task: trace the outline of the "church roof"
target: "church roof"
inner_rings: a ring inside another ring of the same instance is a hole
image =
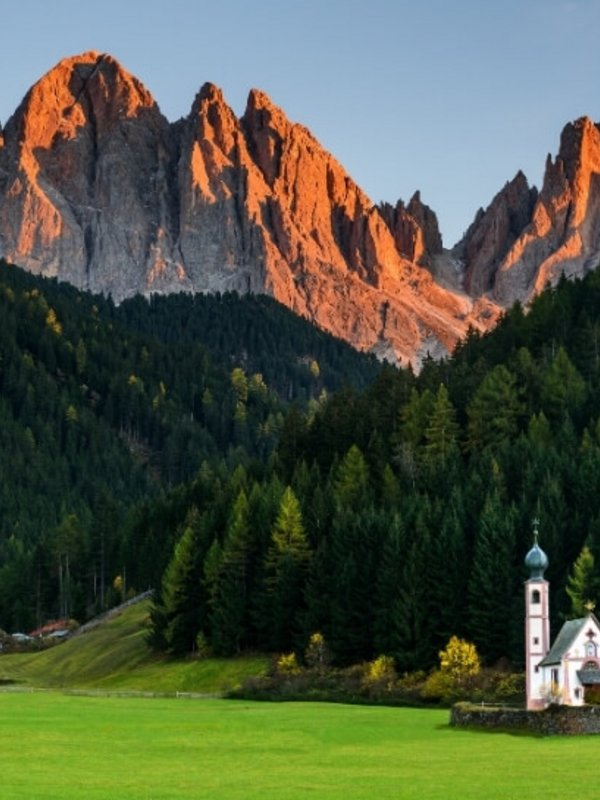
[[[535,581],[543,580],[544,571],[547,569],[549,563],[548,558],[544,551],[539,547],[538,540],[538,531],[537,526],[540,522],[536,519],[534,522],[534,545],[525,557],[525,565],[530,573],[530,580]]]
[[[539,666],[548,666],[560,663],[565,654],[570,648],[584,625],[588,617],[578,619],[570,620],[564,623],[559,633],[550,650],[540,663]]]
[[[581,683],[585,686],[594,685],[600,685],[600,669],[583,669],[578,671],[577,674]]]
[[[598,628],[600,625],[594,614],[590,614],[586,617],[567,621],[563,625],[559,633],[550,650],[538,665],[541,666],[547,666],[559,664],[562,660],[564,656],[573,644],[578,635],[589,620],[593,620]]]

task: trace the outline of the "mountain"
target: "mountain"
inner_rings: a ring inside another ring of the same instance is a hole
[[[454,250],[454,256],[464,262],[465,289],[473,296],[487,291],[493,300],[504,307],[510,306],[515,300],[528,301],[548,284],[554,285],[563,273],[568,277],[583,276],[600,263],[600,127],[584,116],[565,127],[561,136],[559,153],[555,160],[548,154],[542,189],[539,193],[528,185],[526,178],[521,172],[498,193],[486,211],[480,211],[463,239]]]
[[[376,206],[306,128],[292,122],[262,91],[251,90],[243,116],[237,118],[217,87],[207,82],[197,93],[188,116],[170,124],[146,88],[109,55],[92,51],[61,61],[32,87],[0,135],[0,256],[35,273],[57,277],[94,292],[110,293],[117,302],[136,294],[234,291],[268,294],[323,329],[376,356],[418,367],[427,352],[436,357],[450,351],[471,326],[483,332],[495,324],[501,311],[517,300],[526,301],[561,274],[584,275],[600,258],[600,131],[585,118],[565,127],[556,161],[548,157],[544,182],[539,194],[520,171],[477,216],[461,242],[448,251],[443,246],[435,214],[416,193],[410,201]]]
[[[429,255],[442,246],[434,215],[415,196],[406,209],[400,204],[390,211],[377,208],[305,127],[291,123],[263,92],[251,90],[244,115],[238,119],[213,84],[203,85],[187,117],[170,125],[147,90],[110,56],[90,52],[62,61],[34,85],[4,129],[0,158],[0,256],[33,272],[64,279],[81,288],[111,294],[117,302],[136,293],[233,290],[267,293],[313,322],[358,347],[395,360],[418,362],[427,350],[442,355],[470,325],[485,327],[494,316],[494,307],[437,284],[427,267]]]

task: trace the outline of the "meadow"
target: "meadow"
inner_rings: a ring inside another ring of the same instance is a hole
[[[41,652],[5,654],[0,657],[0,683],[14,683],[46,688],[93,689],[165,693],[188,692],[218,694],[240,684],[247,677],[262,673],[269,663],[265,656],[249,656],[227,659],[173,659],[153,653],[147,645],[149,602],[145,601],[130,607],[89,632]]]
[[[417,800],[476,800],[578,799],[594,796],[584,788],[599,745],[595,738],[538,738],[450,729],[448,711],[306,703],[260,703],[237,700],[134,696],[134,692],[216,694],[267,668],[267,658],[253,657],[225,660],[170,659],[153,655],[146,643],[149,604],[141,602],[83,635],[42,652],[0,655],[0,764],[0,800],[161,800],[180,798],[230,800],[318,798],[322,800]],[[132,692],[131,696],[106,696],[111,692]],[[90,695],[66,694],[79,689]]]
[[[161,699],[70,696],[55,692],[31,693],[4,692],[0,694],[0,770],[2,799],[53,800],[86,799],[153,800],[172,798],[210,798],[214,800],[281,800],[314,797],[324,800],[357,800],[365,798],[414,800],[558,798],[562,800],[594,796],[584,790],[599,747],[596,738],[538,738],[449,729],[447,711],[300,703],[271,704],[224,700]]]

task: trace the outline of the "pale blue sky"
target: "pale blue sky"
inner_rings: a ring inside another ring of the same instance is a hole
[[[406,199],[417,189],[438,214],[445,244],[451,246],[467,227],[480,205],[487,205],[503,184],[522,168],[531,182],[539,186],[547,152],[556,153],[563,124],[584,114],[600,121],[600,0],[292,0],[106,0],[102,3],[83,0],[19,0],[1,5],[2,61],[0,120],[5,123],[33,82],[63,57],[94,49],[111,53],[149,88],[169,120],[188,114],[195,92],[207,80],[219,85],[236,114],[242,114],[250,87],[262,88],[294,120],[306,125],[375,201]]]

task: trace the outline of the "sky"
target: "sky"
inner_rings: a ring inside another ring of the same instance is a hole
[[[250,88],[261,88],[292,120],[307,126],[375,202],[409,200],[416,189],[437,214],[446,247],[459,240],[480,206],[486,207],[503,185],[522,169],[531,183],[540,186],[547,153],[557,154],[563,125],[585,114],[600,122],[600,0],[288,0],[110,0],[87,2],[80,0],[21,0],[1,4],[2,48],[0,123],[8,120],[31,85],[62,58],[93,49],[112,54],[150,90],[166,117],[172,121],[188,114],[196,92],[206,80],[219,85],[237,116],[243,113]]]

